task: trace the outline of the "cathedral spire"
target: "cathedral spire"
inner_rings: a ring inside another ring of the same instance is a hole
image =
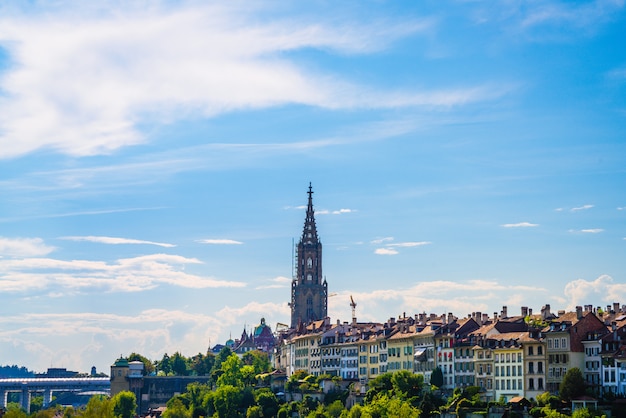
[[[295,328],[300,321],[304,324],[325,318],[327,314],[327,284],[322,275],[322,245],[318,236],[315,220],[312,196],[313,192],[311,182],[308,191],[308,202],[303,231],[300,241],[297,245],[296,274],[292,282],[291,309],[291,327]]]
[[[308,245],[312,245],[317,244],[318,240],[317,230],[316,227],[312,197],[313,194],[311,182],[309,185],[308,198],[308,203],[304,226],[303,231],[301,242]]]

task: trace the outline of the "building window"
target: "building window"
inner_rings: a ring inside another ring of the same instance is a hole
[[[529,346],[528,349],[528,355],[530,356],[534,355],[534,348],[533,346]]]

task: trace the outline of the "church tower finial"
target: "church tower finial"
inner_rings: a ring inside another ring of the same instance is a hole
[[[327,316],[327,284],[322,275],[322,245],[319,239],[316,226],[312,197],[313,193],[311,182],[308,192],[308,203],[302,236],[297,246],[296,274],[292,282],[291,309],[291,327],[295,328],[300,321],[305,324],[313,321],[322,319]]]

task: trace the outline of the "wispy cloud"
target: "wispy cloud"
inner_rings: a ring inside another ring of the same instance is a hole
[[[592,29],[599,24],[611,19],[614,14],[620,11],[623,7],[623,1],[603,0],[597,0],[581,4],[579,3],[571,3],[537,2],[526,9],[526,13],[521,22],[521,26],[528,28],[542,26],[556,26],[580,29]]]
[[[538,224],[537,224],[526,222],[519,222],[521,223],[516,223],[502,224],[501,226],[505,228],[517,228],[536,227],[540,225]]]
[[[229,239],[204,239],[200,240],[197,240],[198,243],[206,244],[221,245],[239,245],[243,244],[243,242],[235,240]]]
[[[280,276],[273,279],[267,281],[271,284],[257,286],[256,289],[262,290],[263,289],[275,289],[288,288],[292,281],[293,280],[283,276]]]
[[[371,244],[373,244],[378,245],[383,243],[392,241],[395,239],[392,237],[385,237],[383,238],[378,238],[371,241],[370,240]]]
[[[316,210],[315,213],[317,215],[339,215],[351,213],[355,212],[356,211],[352,209],[342,208],[343,209],[335,210],[326,210],[328,209]]]
[[[0,291],[14,293],[28,293],[64,289],[69,293],[110,292],[136,292],[148,290],[164,284],[181,287],[197,289],[227,287],[245,287],[243,282],[227,281],[190,274],[183,271],[186,264],[200,264],[200,260],[175,255],[161,254],[153,254],[134,258],[120,259],[113,263],[101,261],[79,260],[66,261],[47,258],[32,258],[0,260]]]
[[[393,243],[387,244],[387,247],[414,247],[428,245],[432,243],[428,241],[421,241],[419,242],[409,242]]]
[[[395,255],[399,253],[397,249],[400,248],[407,248],[423,246],[433,244],[429,241],[416,241],[398,242],[394,242],[394,237],[386,237],[382,238],[378,238],[369,242],[374,245],[384,245],[384,247],[375,249],[374,253],[380,255]]]
[[[54,251],[55,247],[47,245],[44,242],[42,238],[12,238],[0,237],[0,257],[4,256],[19,257],[33,257],[46,255]]]
[[[0,158],[17,157],[45,147],[67,154],[80,156],[108,154],[120,148],[141,143],[147,140],[136,124],[142,121],[167,123],[191,116],[209,117],[239,109],[257,109],[292,103],[333,109],[348,108],[390,108],[412,106],[447,107],[488,100],[507,94],[509,87],[491,85],[462,87],[448,90],[410,91],[400,86],[394,91],[356,85],[339,77],[312,70],[291,60],[287,53],[306,48],[322,49],[331,53],[364,54],[385,48],[390,42],[429,29],[429,22],[411,20],[357,25],[353,23],[339,24],[333,19],[310,21],[304,18],[269,21],[259,19],[254,8],[238,5],[225,6],[196,4],[163,8],[156,6],[145,12],[130,8],[117,8],[115,12],[104,10],[96,17],[89,8],[65,10],[50,8],[46,14],[12,14],[8,8],[0,20],[0,39],[11,40],[4,45],[15,64],[7,69],[0,86],[6,94],[0,103]]]
[[[593,208],[594,206],[595,205],[588,204],[578,207],[571,208],[570,211],[574,212],[579,211],[587,210]]]
[[[122,238],[99,236],[66,236],[59,239],[74,241],[84,241],[98,243],[117,245],[118,244],[127,244],[152,245],[169,248],[175,247],[174,244],[163,243],[141,240],[134,239]]]
[[[604,232],[604,229],[596,228],[592,228],[590,229],[586,229],[574,230],[572,229],[568,232],[574,233],[593,234]]]
[[[351,289],[339,293],[336,297],[329,299],[330,310],[336,313],[338,318],[349,318],[351,314],[349,307],[349,298],[351,294],[358,304],[357,315],[361,320],[381,321],[381,318],[371,314],[394,316],[405,314],[410,315],[422,312],[441,314],[451,312],[459,317],[463,317],[469,313],[478,311],[487,312],[493,308],[488,304],[495,300],[501,300],[504,305],[514,306],[520,304],[528,306],[530,301],[525,301],[518,298],[515,305],[511,303],[517,295],[524,294],[540,295],[549,293],[546,288],[534,286],[516,285],[508,285],[495,280],[470,280],[461,282],[446,280],[434,280],[430,281],[420,281],[412,285],[391,289],[376,289],[365,291]]]

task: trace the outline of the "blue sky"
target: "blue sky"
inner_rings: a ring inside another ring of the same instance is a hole
[[[116,357],[135,351],[157,360],[176,351],[191,356],[266,319],[269,324],[288,323],[293,241],[302,233],[309,181],[313,185],[317,224],[324,249],[323,264],[330,291],[329,313],[333,320],[350,318],[349,296],[354,295],[358,319],[380,321],[402,314],[454,312],[460,318],[474,311],[518,313],[520,307],[566,309],[583,304],[626,303],[626,14],[624,1],[503,1],[498,3],[470,1],[243,2],[32,2],[3,1],[0,9],[0,361],[42,371],[51,366],[86,371],[92,366],[106,372]]]

